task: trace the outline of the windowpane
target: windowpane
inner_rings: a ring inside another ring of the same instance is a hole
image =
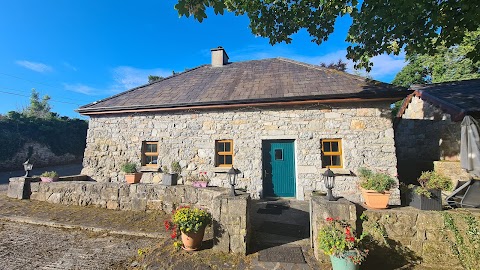
[[[275,160],[283,160],[283,150],[281,149],[277,149],[273,150],[275,151]]]
[[[331,152],[331,149],[330,142],[324,142],[323,145],[323,151],[326,152]]]
[[[338,142],[331,142],[331,151],[334,152],[338,152],[339,150],[339,146]]]
[[[221,152],[225,152],[225,143],[221,142],[219,142],[218,145],[218,151]]]
[[[328,166],[329,166],[333,165],[331,163],[331,157],[329,156],[322,156],[322,167],[324,167],[324,168]]]
[[[157,164],[157,157],[155,156],[146,156],[145,158],[146,164]]]
[[[335,166],[341,166],[341,159],[339,155],[336,155],[332,156],[332,164],[330,165]]]
[[[231,146],[229,142],[225,142],[227,143],[224,143],[224,151],[226,152],[230,152]]]
[[[227,155],[226,157],[225,155],[225,160],[226,162],[224,163],[230,165],[233,164],[233,159],[231,155]]]

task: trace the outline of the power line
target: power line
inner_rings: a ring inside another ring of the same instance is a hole
[[[1,75],[3,75],[18,79],[34,83],[43,85],[54,88],[57,88],[57,86],[53,86],[53,85],[41,82],[35,81],[21,77],[14,75],[9,74],[2,72],[0,72]],[[63,98],[61,99],[74,100],[79,100],[77,99],[73,99]],[[91,101],[82,100],[80,101],[86,101],[84,102],[88,103]],[[11,89],[10,90],[18,91],[20,90]],[[8,88],[6,87],[1,87],[4,88]]]
[[[11,92],[5,91],[0,90],[0,93],[8,94],[13,95],[25,97],[29,97],[31,96],[27,95]],[[48,100],[54,102],[59,103],[70,104],[74,105],[81,106],[81,104],[68,102],[53,100],[55,99],[52,99]]]
[[[23,94],[26,92],[21,90],[20,90],[7,87],[3,86],[0,86],[0,88],[13,91],[19,93]],[[56,97],[55,100],[61,99],[65,100],[78,101],[78,99],[64,98],[63,97],[61,98]],[[79,100],[86,103],[88,103],[92,101]],[[47,94],[48,96],[48,93]]]

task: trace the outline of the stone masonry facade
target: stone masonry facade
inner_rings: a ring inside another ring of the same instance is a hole
[[[435,161],[440,160],[459,161],[461,122],[452,122],[450,115],[443,112],[436,107],[418,97],[413,97],[404,114],[397,124],[395,130],[395,136],[397,148],[397,158],[400,160],[422,160]]]
[[[342,139],[343,169],[334,169],[337,174],[334,194],[360,203],[361,197],[355,172],[362,166],[396,175],[396,162],[394,139],[394,133],[390,116],[389,102],[362,102],[364,103],[336,104],[273,108],[245,108],[233,110],[210,110],[161,113],[144,113],[96,116],[92,115],[90,119],[82,173],[99,182],[125,182],[120,169],[125,161],[136,162],[140,168],[142,141],[158,141],[159,166],[169,165],[173,161],[178,161],[183,168],[182,175],[195,174],[201,171],[207,172],[213,186],[228,187],[225,169],[215,167],[215,140],[232,139],[234,148],[233,166],[241,171],[237,187],[243,188],[255,198],[260,198],[262,194],[262,140],[274,140],[289,139],[295,141],[296,198],[302,200],[313,190],[325,190],[322,177],[321,139]],[[142,183],[157,182],[161,179],[161,173],[149,172],[143,174]],[[395,190],[390,203],[399,204],[399,190]]]

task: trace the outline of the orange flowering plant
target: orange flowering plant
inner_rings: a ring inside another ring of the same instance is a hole
[[[212,215],[205,210],[188,206],[182,206],[172,211],[172,220],[170,221],[168,220],[164,221],[164,225],[167,231],[171,231],[171,238],[175,240],[174,244],[174,248],[181,248],[182,242],[176,240],[178,237],[180,232],[197,232],[202,228],[207,226],[211,224],[212,220]]]
[[[350,260],[355,264],[361,264],[361,262],[365,260],[369,250],[361,248],[361,242],[365,236],[363,233],[359,238],[355,238],[355,233],[353,229],[345,220],[341,220],[328,217],[326,220],[327,224],[320,229],[318,236],[319,247],[325,254]]]

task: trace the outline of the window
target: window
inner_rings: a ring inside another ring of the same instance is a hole
[[[149,167],[156,167],[158,162],[158,142],[154,141],[144,141],[142,145],[142,165]]]
[[[216,166],[221,167],[229,167],[233,165],[233,140],[219,140],[217,141],[216,142]]]
[[[321,141],[322,153],[322,166],[323,168],[327,168],[327,166],[331,168],[342,168],[342,152],[341,139],[325,139]]]

